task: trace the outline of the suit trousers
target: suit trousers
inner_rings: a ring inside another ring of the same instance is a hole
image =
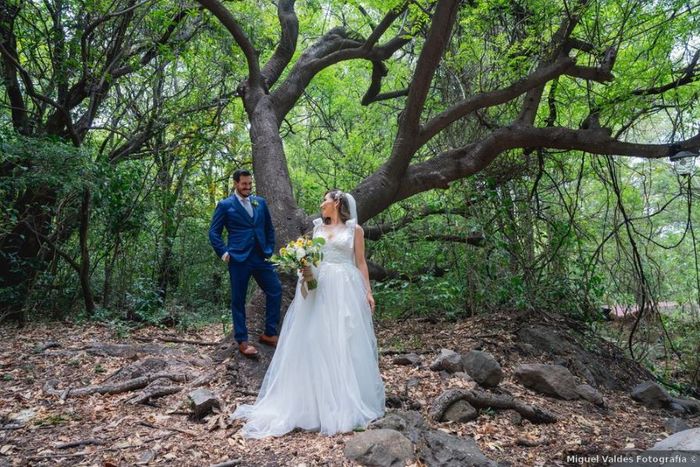
[[[230,260],[228,264],[231,287],[231,310],[234,329],[234,336],[237,342],[248,341],[248,330],[246,324],[246,317],[245,304],[248,286],[251,275],[265,294],[266,298],[265,335],[272,336],[277,335],[278,324],[280,313],[282,291],[281,284],[274,265],[266,260],[260,248],[257,244],[246,260],[239,262]]]

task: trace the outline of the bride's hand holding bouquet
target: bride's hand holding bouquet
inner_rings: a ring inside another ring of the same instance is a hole
[[[301,270],[309,291],[315,289],[318,285],[317,281],[313,276],[311,265],[317,266],[322,259],[322,254],[321,250],[325,240],[320,237],[310,239],[303,237],[297,239],[288,243],[285,247],[281,248],[278,255],[273,255],[269,260],[282,270],[289,272]]]

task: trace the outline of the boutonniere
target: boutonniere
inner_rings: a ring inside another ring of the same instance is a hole
[[[251,200],[251,204],[254,208],[258,206],[259,204],[260,203],[256,200]]]

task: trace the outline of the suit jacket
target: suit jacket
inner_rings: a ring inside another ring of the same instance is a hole
[[[271,217],[265,199],[251,194],[249,198],[253,208],[253,217],[250,216],[234,194],[218,203],[214,212],[209,231],[209,241],[220,258],[228,251],[232,261],[241,262],[246,260],[258,243],[265,257],[270,257],[274,251],[275,241],[275,235]],[[228,233],[228,241],[226,246],[222,238],[222,233],[224,226]]]

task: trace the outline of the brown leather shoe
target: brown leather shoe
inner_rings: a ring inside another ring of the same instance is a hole
[[[244,341],[239,344],[239,350],[241,354],[249,358],[254,358],[258,356],[258,352],[256,348],[251,345],[246,341]]]
[[[259,342],[266,345],[273,347],[276,347],[277,345],[278,340],[278,336],[268,336],[264,334],[261,334],[259,338]]]

